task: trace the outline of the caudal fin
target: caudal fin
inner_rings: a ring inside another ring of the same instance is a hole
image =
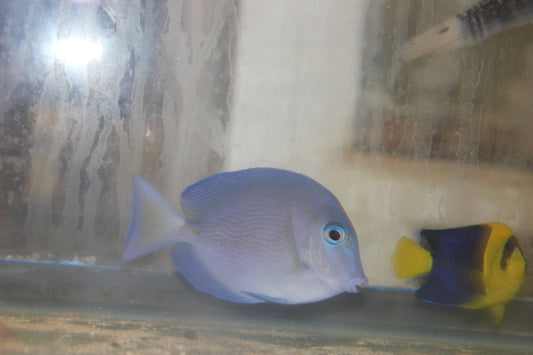
[[[133,180],[133,197],[131,217],[129,229],[126,238],[126,244],[122,252],[122,261],[128,261],[176,243],[179,242],[179,232],[185,222],[184,220],[174,209],[150,184],[138,176],[134,175]]]
[[[420,274],[425,273],[430,271],[432,267],[432,258],[429,252],[408,238],[403,236],[398,242],[391,258],[391,263],[398,278],[405,279]]]

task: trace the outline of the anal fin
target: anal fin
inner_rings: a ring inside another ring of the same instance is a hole
[[[452,264],[446,263],[437,263],[433,268],[426,280],[416,293],[416,296],[427,302],[441,304],[463,306],[469,301],[479,294],[468,273]]]
[[[256,303],[265,302],[260,299],[239,291],[233,291],[212,275],[199,260],[193,246],[186,243],[182,243],[172,247],[170,252],[173,261],[180,271],[189,282],[198,289],[222,299],[238,303]]]
[[[290,303],[288,301],[284,299],[271,297],[255,293],[251,292],[242,291],[242,292],[247,294],[262,301],[269,302],[285,304],[286,304]]]

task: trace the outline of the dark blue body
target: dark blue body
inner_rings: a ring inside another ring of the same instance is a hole
[[[433,261],[432,269],[427,279],[416,293],[417,296],[427,302],[460,306],[475,296],[483,292],[481,281],[476,276],[483,272],[483,254],[491,231],[490,227],[483,225],[476,225],[460,228],[441,230],[422,230],[421,235],[427,242]]]

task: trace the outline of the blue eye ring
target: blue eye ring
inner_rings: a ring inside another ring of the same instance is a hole
[[[323,229],[323,238],[328,244],[333,245],[337,245],[341,243],[345,238],[345,230],[343,226],[339,223],[337,222],[329,222]]]

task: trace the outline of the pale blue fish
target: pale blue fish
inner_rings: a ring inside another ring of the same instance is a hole
[[[332,193],[311,178],[293,172],[270,168],[256,168],[218,174],[199,181],[185,189],[181,196],[181,214],[176,211],[155,189],[137,175],[133,180],[133,196],[132,217],[121,259],[127,261],[171,245],[170,253],[175,264],[189,282],[202,291],[226,300],[241,303],[257,303],[266,301],[289,304],[308,303],[322,300],[346,291],[355,293],[368,282],[361,265],[355,230],[339,202]]]

